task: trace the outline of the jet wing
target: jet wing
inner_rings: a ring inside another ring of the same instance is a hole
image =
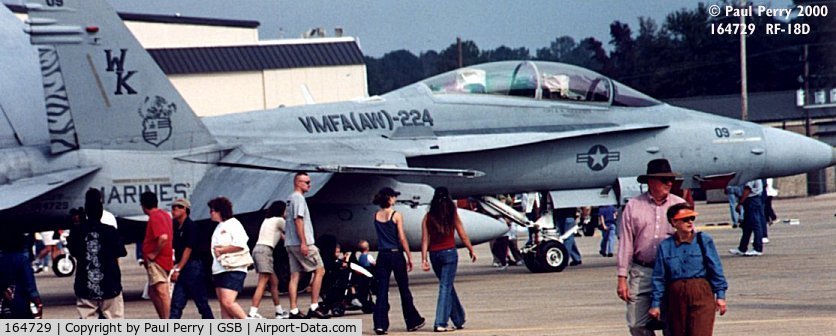
[[[67,184],[100,169],[100,167],[96,166],[65,170],[19,179],[7,184],[0,185],[0,210],[10,209]]]
[[[255,146],[244,146],[234,149],[217,163],[219,166],[254,169],[258,170],[291,172],[298,171],[312,171],[336,173],[366,174],[392,176],[414,175],[427,176],[475,177],[485,175],[481,171],[471,170],[408,167],[404,153],[379,150],[371,151],[367,148],[385,148],[383,143],[378,146],[371,146],[367,145],[359,147],[349,142],[341,141],[296,143],[276,148],[280,146],[261,145]]]
[[[470,177],[481,176],[481,172],[469,170],[425,168],[407,167],[405,156],[401,153],[379,150],[371,151],[367,148],[385,148],[382,144],[378,146],[361,145],[347,141],[317,141],[313,142],[297,142],[285,144],[265,144],[241,146],[230,150],[209,170],[190,196],[192,204],[192,217],[199,220],[208,218],[207,202],[218,195],[224,195],[234,202],[235,213],[249,213],[265,209],[273,200],[285,200],[293,190],[293,179],[296,171],[307,171],[312,179],[312,188],[305,196],[312,197],[330,180],[334,173],[353,174],[364,174],[382,176],[421,175]],[[178,158],[185,161],[210,163],[203,155]],[[223,183],[218,181],[235,181],[235,183]]]
[[[407,152],[407,156],[417,156],[456,153],[496,149],[577,137],[598,135],[606,133],[628,132],[668,128],[667,124],[607,124],[595,124],[563,126],[559,125],[526,127],[527,128],[503,128],[445,131],[434,131],[435,137],[428,140],[426,136],[411,138],[400,137],[392,140],[401,141],[411,141],[420,142],[420,146],[412,146],[415,152]]]
[[[195,188],[190,198],[193,220],[209,219],[209,213],[207,204],[211,199],[223,195],[232,201],[235,213],[252,213],[266,208],[272,201],[279,200],[286,201],[288,196],[293,192],[293,181],[295,173],[291,171],[281,171],[222,166],[217,166],[210,169]],[[309,173],[312,181],[311,190],[306,196],[312,196],[331,179],[331,173]]]

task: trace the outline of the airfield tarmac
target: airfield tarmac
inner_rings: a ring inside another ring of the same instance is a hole
[[[776,200],[773,205],[781,219],[798,218],[801,225],[777,223],[769,228],[770,243],[764,246],[765,255],[760,257],[739,257],[730,255],[727,250],[736,246],[741,232],[726,225],[704,225],[728,221],[728,205],[697,203],[697,211],[701,214],[697,224],[700,229],[711,234],[718,247],[730,287],[727,293],[728,314],[717,318],[714,331],[719,335],[832,335],[836,329],[836,250],[834,243],[836,236],[836,193],[814,197]],[[524,266],[510,267],[505,273],[492,268],[488,243],[475,247],[480,260],[473,264],[469,263],[466,250],[461,248],[456,287],[467,313],[465,328],[453,334],[481,335],[623,335],[627,332],[624,320],[625,307],[616,295],[615,258],[604,258],[597,254],[600,236],[576,238],[583,257],[583,265],[569,268],[560,273],[531,274]],[[45,318],[77,318],[72,289],[73,278],[57,278],[50,272],[35,275],[45,306]],[[145,272],[129,257],[120,260],[125,298],[125,316],[132,319],[155,319],[156,315],[151,302],[140,298],[141,289],[145,282]],[[411,288],[418,309],[427,320],[427,326],[412,335],[429,334],[432,330],[437,292],[437,281],[430,271],[426,273],[418,266],[410,274]],[[402,320],[398,294],[394,286],[390,290],[390,334],[407,334]],[[245,290],[237,301],[248,311],[256,277],[251,271],[247,278]],[[349,311],[344,318],[363,319],[363,334],[371,334],[372,325],[371,316]],[[260,313],[265,316],[273,315],[272,301],[266,296],[261,305]],[[199,318],[193,304],[189,303],[184,313],[185,318]],[[300,296],[300,306],[307,308],[308,294]],[[217,300],[210,300],[216,316],[220,316]],[[420,253],[412,253],[415,264],[420,266]],[[287,310],[288,298],[282,294],[281,303]],[[133,257],[132,245],[127,248]]]

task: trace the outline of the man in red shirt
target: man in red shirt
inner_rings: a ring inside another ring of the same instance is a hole
[[[168,319],[170,310],[169,279],[169,273],[173,266],[173,251],[172,246],[173,228],[171,216],[166,212],[157,208],[158,203],[156,193],[147,191],[141,194],[140,201],[143,211],[149,217],[143,242],[142,251],[146,269],[148,275],[149,295],[160,319]]]

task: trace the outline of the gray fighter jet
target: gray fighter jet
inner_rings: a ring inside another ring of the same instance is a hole
[[[194,220],[208,220],[207,200],[221,194],[232,200],[236,214],[246,221],[258,222],[258,212],[275,199],[283,200],[291,193],[294,171],[309,171],[314,188],[307,194],[317,235],[331,234],[348,243],[373,237],[371,195],[385,185],[402,192],[396,209],[404,215],[411,247],[419,247],[420,223],[435,186],[447,186],[456,197],[541,190],[557,191],[556,207],[620,203],[638,189],[634,178],[644,172],[648,160],[666,157],[683,176],[682,187],[716,188],[757,178],[791,175],[834,165],[834,149],[818,141],[774,128],[670,106],[595,72],[565,64],[528,61],[490,63],[454,70],[380,96],[346,102],[281,108],[199,119],[104,0],[46,0],[28,5],[30,18],[26,29],[39,54],[47,110],[3,109],[10,129],[0,129],[6,138],[21,139],[3,146],[1,155],[0,218],[5,225],[49,226],[66,221],[68,209],[82,205],[85,188],[102,188],[107,208],[118,216],[121,225],[142,221],[138,195],[145,190],[155,191],[165,206],[179,196],[191,199]],[[459,210],[469,234],[477,244],[507,232],[507,227],[493,218],[470,211]],[[47,118],[49,124],[30,136],[17,126],[22,118]],[[3,103],[18,101],[9,91],[3,91]],[[31,137],[42,142],[24,142]]]

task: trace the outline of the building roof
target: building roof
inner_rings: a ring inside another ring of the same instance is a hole
[[[256,28],[260,26],[260,22],[251,20],[218,19],[216,18],[194,17],[175,15],[164,15],[133,13],[128,13],[120,12],[119,15],[123,20],[132,21],[160,23],[185,24],[242,28]]]
[[[756,123],[775,122],[805,119],[805,111],[796,106],[796,91],[777,91],[775,92],[762,92],[749,94],[748,120]],[[711,96],[666,100],[669,104],[732,118],[739,119],[741,115],[741,95],[723,95],[721,96]],[[827,108],[816,108],[808,109],[812,118],[819,118],[836,117],[836,106]]]
[[[124,20],[142,22],[166,23],[179,24],[187,24],[211,26],[216,26],[242,28],[257,28],[261,22],[250,20],[239,20],[195,17],[175,15],[164,15],[152,14],[134,13],[118,12],[119,16]],[[12,4],[5,4],[12,12],[22,14],[27,13],[25,6]]]
[[[315,42],[300,44],[280,44],[179,48],[161,48],[148,50],[152,56],[166,74],[185,74],[254,71],[269,69],[281,69],[364,64],[363,54],[355,40],[335,42]]]

